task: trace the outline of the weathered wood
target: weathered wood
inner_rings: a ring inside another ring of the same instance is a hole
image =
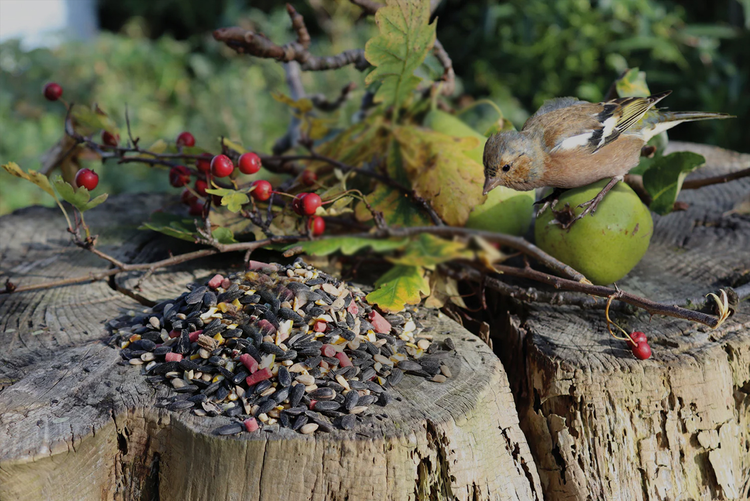
[[[747,300],[724,326],[714,331],[676,319],[614,313],[613,319],[629,331],[640,330],[647,334],[654,353],[649,361],[636,361],[623,341],[614,340],[607,332],[603,310],[584,310],[574,307],[535,306],[524,314],[508,316],[502,344],[516,347],[508,352],[506,366],[516,393],[522,423],[537,464],[547,500],[671,500],[748,499],[750,493],[750,308]],[[750,217],[729,212],[750,195],[750,180],[745,179],[680,193],[679,199],[691,205],[686,211],[655,218],[655,231],[651,246],[643,261],[619,285],[624,289],[659,301],[691,299],[727,286],[737,287],[750,281]],[[708,164],[694,176],[707,176],[750,167],[750,157],[711,147],[676,143],[671,149],[688,149],[704,155]]]
[[[202,418],[187,412],[169,412],[159,406],[170,391],[150,386],[134,367],[121,364],[118,351],[103,344],[106,320],[145,308],[121,290],[133,289],[138,277],[122,276],[108,282],[75,285],[0,297],[1,386],[0,395],[0,500],[169,499],[328,500],[359,499],[541,499],[541,486],[526,440],[522,434],[506,376],[498,359],[486,346],[451,320],[436,317],[432,321],[437,337],[451,334],[458,351],[445,360],[454,375],[447,383],[439,384],[407,376],[395,391],[402,399],[381,410],[387,417],[350,432],[338,431],[309,438],[285,430],[226,438],[211,434],[229,418]],[[2,277],[24,285],[106,269],[108,264],[68,243],[63,221],[52,209],[31,208],[0,219],[0,234],[12,236],[1,243]],[[131,196],[116,197],[87,216],[106,249],[128,263],[166,257],[165,241],[151,233],[136,231],[133,225],[159,201]],[[187,282],[229,265],[228,257],[221,256],[212,261],[154,273],[143,281],[140,297],[166,298],[181,292]]]

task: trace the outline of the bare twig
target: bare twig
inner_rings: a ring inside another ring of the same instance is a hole
[[[747,177],[750,177],[750,168],[745,169],[725,174],[703,178],[692,179],[688,179],[683,182],[682,189],[688,190],[693,189],[697,189],[706,186],[717,184],[722,184],[734,180]]]
[[[439,40],[436,37],[434,44],[433,52],[438,60],[444,68],[444,72],[442,78],[443,83],[442,92],[443,95],[449,96],[453,94],[455,90],[455,72],[453,68],[452,61],[450,57]]]
[[[287,10],[292,21],[292,26],[297,34],[297,40],[281,46],[275,43],[262,34],[236,27],[222,28],[218,29],[213,32],[214,39],[224,43],[229,47],[241,54],[247,54],[262,58],[269,58],[284,62],[296,61],[300,64],[303,71],[320,71],[336,69],[352,64],[361,71],[369,67],[362,49],[348,50],[334,56],[314,56],[308,50],[310,39],[302,17],[291,5],[287,4]]]
[[[349,94],[356,86],[352,81],[342,89],[338,97],[332,101],[322,94],[317,94],[310,97],[314,106],[318,109],[328,112],[337,110],[341,105],[347,101]]]

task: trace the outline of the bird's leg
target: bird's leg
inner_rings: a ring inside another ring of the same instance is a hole
[[[551,194],[547,196],[542,198],[534,203],[534,205],[542,204],[541,208],[537,211],[537,216],[541,215],[548,207],[554,208],[557,203],[559,198],[561,194],[565,192],[566,190],[562,188],[554,188]]]
[[[595,212],[598,206],[606,195],[618,182],[623,180],[623,176],[614,176],[594,198],[577,206],[586,208],[577,216],[568,223],[562,226],[564,229],[568,229],[574,222],[586,216],[587,214]]]

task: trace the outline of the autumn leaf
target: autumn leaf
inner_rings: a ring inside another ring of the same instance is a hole
[[[402,311],[406,304],[418,304],[421,300],[421,294],[429,295],[430,287],[428,280],[424,276],[424,271],[421,267],[413,266],[397,265],[375,282],[377,289],[367,295],[366,299],[373,304],[377,304],[383,311],[394,312]]]
[[[365,48],[365,57],[375,68],[366,78],[366,84],[381,83],[374,97],[375,102],[381,102],[387,107],[394,106],[394,122],[396,122],[399,108],[416,88],[421,79],[414,75],[414,71],[420,66],[433,46],[435,39],[435,23],[429,24],[430,10],[430,0],[388,0],[385,6],[378,9],[374,18],[380,33],[368,41]]]
[[[473,252],[467,249],[466,243],[447,240],[430,234],[423,233],[408,243],[402,256],[388,259],[395,264],[419,266],[429,269],[434,269],[435,265],[455,259],[465,258],[469,259],[473,257]]]
[[[36,185],[56,199],[58,199],[48,179],[45,175],[30,169],[28,172],[24,172],[15,162],[9,162],[1,166],[8,172],[8,173],[15,176],[26,180]]]
[[[616,90],[619,97],[647,97],[651,94],[646,81],[646,76],[645,72],[641,71],[637,68],[631,68],[623,76],[616,80],[615,85]]]
[[[337,252],[347,255],[351,255],[363,249],[370,247],[375,252],[380,253],[402,248],[406,246],[408,242],[407,238],[397,239],[384,239],[353,237],[336,237],[312,241],[297,243],[288,246],[287,249],[294,248],[300,248],[309,255],[324,256]]]
[[[461,308],[467,308],[458,288],[458,283],[454,278],[446,276],[445,274],[437,272],[432,272],[430,278],[431,294],[425,301],[424,306],[430,308],[442,308],[446,303],[451,302]]]
[[[482,193],[482,186],[484,177],[482,165],[466,156],[465,152],[477,146],[478,139],[470,137],[460,138],[413,126],[403,126],[394,128],[393,134],[401,147],[404,168],[417,195],[429,201],[439,216],[449,224],[455,226],[463,226],[467,220],[472,209],[487,199]]]
[[[433,224],[429,217],[425,214],[424,210],[415,204],[410,196],[401,190],[385,184],[378,184],[374,191],[367,196],[367,201],[375,211],[381,212],[385,221],[390,227],[424,226]],[[390,177],[400,184],[408,188],[410,183],[405,169],[401,146],[396,141],[392,141],[388,150],[386,169]],[[355,215],[359,221],[368,221],[374,217],[364,204],[360,203],[355,210]]]

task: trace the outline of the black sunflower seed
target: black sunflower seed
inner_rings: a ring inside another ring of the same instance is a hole
[[[298,407],[305,393],[305,388],[303,384],[298,384],[293,386],[289,397],[289,402],[292,407]]]
[[[233,423],[218,428],[213,431],[217,435],[231,435],[236,434],[242,432],[243,428],[242,423]]]
[[[277,375],[279,383],[282,387],[289,387],[292,381],[291,376],[286,367],[280,366]]]
[[[345,395],[344,408],[349,411],[358,405],[360,399],[359,395],[357,391],[350,391]]]

